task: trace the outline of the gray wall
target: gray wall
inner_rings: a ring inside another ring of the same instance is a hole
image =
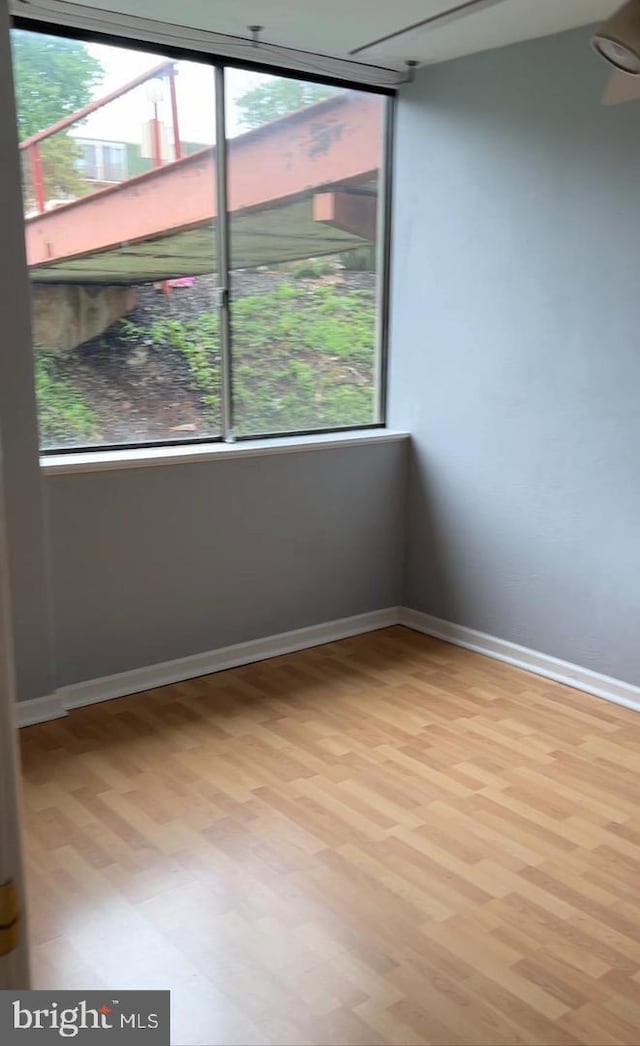
[[[399,604],[404,537],[406,441],[229,460],[47,478],[59,685],[82,681],[392,605]]]
[[[18,700],[49,695],[55,687],[202,652],[230,644],[397,604],[401,594],[406,484],[406,442],[334,448],[310,452],[65,476],[41,476],[38,459],[28,283],[25,260],[15,118],[10,80],[9,39],[4,5],[0,5],[0,308],[0,434],[5,478]]]
[[[459,60],[421,73],[401,94],[397,145],[391,389],[391,423],[413,432],[405,602],[415,608],[635,683],[640,679],[640,102],[605,109],[599,103],[609,72],[589,48],[589,32],[580,30]]]
[[[11,79],[11,67],[6,5],[0,4],[0,316],[2,321],[0,333],[0,444],[3,461],[13,627],[18,699],[36,698],[52,692],[53,674],[45,527],[41,477],[39,468],[31,341],[29,287],[27,280],[17,147],[17,135]]]

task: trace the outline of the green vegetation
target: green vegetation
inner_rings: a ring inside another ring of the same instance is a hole
[[[22,141],[43,130],[87,104],[103,76],[102,65],[89,52],[85,44],[78,41],[22,30],[12,30],[11,37],[19,137]],[[78,147],[65,131],[43,142],[40,148],[43,175],[48,197],[76,195],[83,191],[84,182],[73,165],[78,153]],[[34,192],[29,167],[25,165],[22,172],[27,204],[32,205]]]
[[[323,100],[337,93],[339,89],[332,86],[279,77],[263,76],[261,83],[241,94],[235,101],[242,128],[248,130],[254,129],[287,114]]]
[[[373,301],[367,293],[355,291],[346,292],[330,285],[306,289],[285,284],[271,294],[240,298],[232,306],[232,322],[235,350],[233,398],[238,431],[244,433],[290,430],[351,424],[365,424],[373,419],[373,383],[375,318]]]
[[[103,71],[100,63],[90,55],[87,46],[79,41],[17,29],[11,32],[12,52],[19,133],[21,139],[28,138],[82,107],[91,100],[93,88],[102,80]]]
[[[338,256],[339,260],[345,269],[349,271],[363,271],[372,272],[376,271],[376,246],[372,244],[367,244],[342,253]]]
[[[145,329],[138,324],[131,321],[127,318],[123,318],[119,323],[118,328],[118,337],[120,341],[134,345],[146,334]]]
[[[375,305],[371,293],[332,284],[286,282],[268,292],[235,298],[231,306],[233,406],[236,432],[244,435],[371,423],[374,409]],[[125,440],[137,432],[145,438],[147,416],[152,427],[157,424],[158,403],[163,408],[173,395],[146,377],[145,364],[130,363],[139,345],[148,353],[152,369],[161,359],[164,372],[173,375],[170,388],[191,397],[190,430],[216,431],[220,421],[221,378],[219,317],[216,312],[206,311],[189,318],[166,316],[144,324],[124,317],[99,338],[96,354],[101,369],[77,379],[77,358],[63,357],[43,347],[36,348],[36,387],[41,440],[44,447]],[[140,389],[138,407],[128,416],[136,389]],[[131,429],[130,418],[143,428]],[[113,370],[103,369],[111,357]],[[121,385],[103,384],[115,380]]]
[[[59,366],[55,355],[42,348],[37,348],[35,359],[35,382],[39,425],[41,441],[43,445],[62,440],[67,441],[71,435],[78,440],[88,441],[96,437],[97,433],[95,416],[82,395],[72,384],[59,373]]]
[[[162,319],[153,324],[150,333],[155,345],[169,346],[179,351],[185,358],[196,387],[202,394],[202,400],[205,406],[217,413],[220,399],[220,379],[219,328],[217,314],[204,312],[195,320],[185,322],[169,319]]]
[[[368,423],[373,418],[374,304],[367,292],[340,290],[330,285],[306,289],[286,283],[271,293],[239,298],[233,302],[231,312],[233,355],[233,398],[237,432],[242,434]],[[205,312],[196,319],[185,322],[171,319],[157,321],[149,332],[156,347],[168,346],[179,351],[187,361],[194,385],[208,408],[216,410],[220,394],[219,334],[217,314]]]
[[[284,268],[284,271],[289,271],[292,277],[296,279],[314,279],[331,274],[335,271],[335,266],[330,262],[325,259],[308,259],[290,264]]]

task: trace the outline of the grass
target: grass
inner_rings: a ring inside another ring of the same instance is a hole
[[[375,316],[372,298],[359,291],[343,292],[330,285],[304,289],[285,284],[271,294],[243,298],[233,303],[231,317],[236,364],[233,373],[233,397],[236,428],[240,434],[367,423],[373,419],[373,381]]]
[[[216,313],[203,312],[197,320],[183,322],[171,319],[162,319],[155,322],[150,331],[154,344],[162,346],[167,345],[179,351],[184,357],[187,363],[196,388],[202,393],[202,400],[205,406],[213,410],[218,406],[220,398],[220,363],[219,340],[219,323]]]
[[[45,348],[37,347],[34,366],[35,370],[35,382],[39,429],[42,443],[46,444],[60,440],[67,440],[70,434],[81,440],[91,440],[97,436],[96,417],[82,395],[69,381],[60,375],[55,354]]]
[[[369,293],[328,284],[311,286],[287,281],[271,292],[237,298],[231,305],[233,414],[236,433],[244,435],[312,428],[324,428],[371,423],[374,416],[375,304]],[[116,343],[134,346],[139,342],[152,343],[156,350],[169,348],[180,353],[188,367],[192,389],[200,397],[203,418],[217,419],[220,407],[221,379],[219,317],[215,311],[203,311],[194,319],[159,318],[150,326],[141,327],[125,317],[111,330]],[[39,348],[36,358],[36,381],[41,436],[44,443],[92,439],[98,436],[96,418],[82,394],[61,374],[54,354]]]
[[[239,298],[231,304],[232,380],[235,427],[239,434],[369,423],[373,417],[375,307],[370,295],[359,291],[341,291],[330,285],[305,289],[286,283],[270,293]],[[195,321],[157,320],[150,333],[155,344],[171,346],[186,358],[195,386],[207,406],[214,407],[219,403],[220,383],[219,329],[217,313],[203,312]]]

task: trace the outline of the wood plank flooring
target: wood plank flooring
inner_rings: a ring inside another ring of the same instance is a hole
[[[34,963],[37,986],[81,988],[171,987],[174,1046],[190,1044],[545,1044],[640,1044],[640,715],[399,627],[73,712],[68,718],[24,729],[21,734]]]

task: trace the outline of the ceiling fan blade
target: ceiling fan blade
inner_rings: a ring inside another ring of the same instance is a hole
[[[635,100],[640,99],[640,76],[634,76],[618,71],[614,71],[610,77],[605,90],[602,101],[603,105],[608,106],[621,104]]]

